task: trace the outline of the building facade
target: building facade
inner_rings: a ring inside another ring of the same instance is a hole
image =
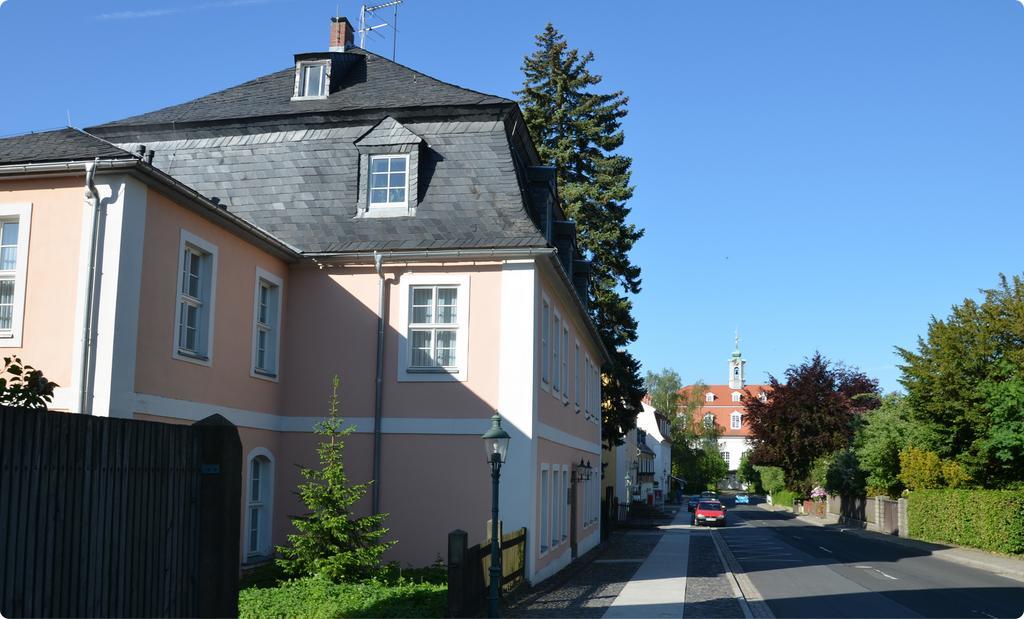
[[[289,518],[305,511],[294,493],[301,465],[316,465],[315,425],[325,414],[332,376],[341,376],[341,414],[356,430],[346,441],[346,468],[353,482],[374,482],[359,510],[389,513],[386,524],[397,543],[385,558],[419,566],[446,556],[448,531],[459,528],[482,541],[490,511],[490,477],[480,438],[496,409],[512,437],[500,487],[504,530],[528,528],[527,579],[538,583],[599,542],[601,476],[578,474],[601,461],[600,369],[609,358],[587,313],[589,266],[576,247],[575,226],[561,211],[554,171],[538,159],[515,102],[446,84],[353,46],[351,27],[343,18],[332,20],[329,50],[295,55],[290,68],[184,104],[79,131],[72,128],[0,140],[0,215],[5,257],[0,274],[0,347],[23,358],[60,385],[52,408],[70,412],[185,424],[219,413],[238,426],[243,445],[242,564],[266,562],[292,529]]]
[[[736,473],[739,466],[741,457],[751,449],[751,431],[746,419],[746,407],[744,401],[749,397],[766,398],[768,386],[761,384],[751,384],[746,382],[746,361],[740,352],[738,335],[735,349],[728,362],[728,380],[726,384],[689,385],[682,390],[687,394],[700,399],[700,407],[695,410],[693,422],[716,427],[719,433],[718,442],[719,450],[729,469],[728,477],[721,483],[728,488],[739,488],[740,484],[736,478]]]

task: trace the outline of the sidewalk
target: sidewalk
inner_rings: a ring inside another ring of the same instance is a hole
[[[865,538],[904,546],[928,553],[937,558],[982,570],[1019,581],[1024,582],[1024,560],[975,549],[947,544],[938,544],[910,538],[904,538],[868,530],[846,524],[842,524],[832,515],[826,519],[809,516],[794,516],[803,522],[817,526],[830,528]],[[782,509],[776,510],[765,504],[757,504],[760,508],[769,511],[788,511]]]
[[[615,599],[604,615],[605,619],[615,619],[637,617],[682,617],[686,591],[686,580],[689,563],[690,532],[686,530],[689,519],[688,512],[680,510],[670,524],[659,528],[665,532],[658,544]]]

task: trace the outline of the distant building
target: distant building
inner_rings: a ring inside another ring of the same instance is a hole
[[[718,440],[719,449],[729,468],[729,476],[725,483],[729,487],[739,487],[736,474],[742,455],[750,450],[752,446],[750,441],[752,434],[746,419],[746,401],[748,392],[751,397],[766,397],[768,385],[746,383],[745,370],[746,361],[742,356],[737,335],[735,349],[728,362],[728,384],[690,385],[681,390],[685,393],[692,393],[698,388],[702,389],[703,404],[694,414],[694,420],[709,425],[714,424],[718,426],[721,433]]]

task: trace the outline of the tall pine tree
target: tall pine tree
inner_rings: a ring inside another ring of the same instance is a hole
[[[612,356],[612,364],[604,369],[602,415],[603,434],[613,446],[635,423],[644,392],[639,363],[625,348],[637,338],[637,323],[632,314],[632,304],[626,295],[640,292],[640,268],[630,262],[628,253],[644,231],[625,221],[630,211],[625,203],[632,195],[630,158],[614,153],[625,141],[620,122],[627,113],[628,98],[620,91],[604,94],[590,92],[603,79],[587,69],[595,56],[569,48],[562,34],[549,23],[542,34],[536,36],[537,50],[523,60],[524,86],[518,93],[526,124],[542,160],[556,166],[563,211],[577,223],[578,243],[592,263],[591,314],[604,343]]]

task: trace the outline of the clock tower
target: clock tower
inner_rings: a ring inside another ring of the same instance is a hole
[[[739,336],[737,331],[735,338],[735,349],[731,356],[729,363],[729,387],[732,389],[742,389],[745,385],[745,371],[744,367],[746,362],[742,357],[739,347]]]

